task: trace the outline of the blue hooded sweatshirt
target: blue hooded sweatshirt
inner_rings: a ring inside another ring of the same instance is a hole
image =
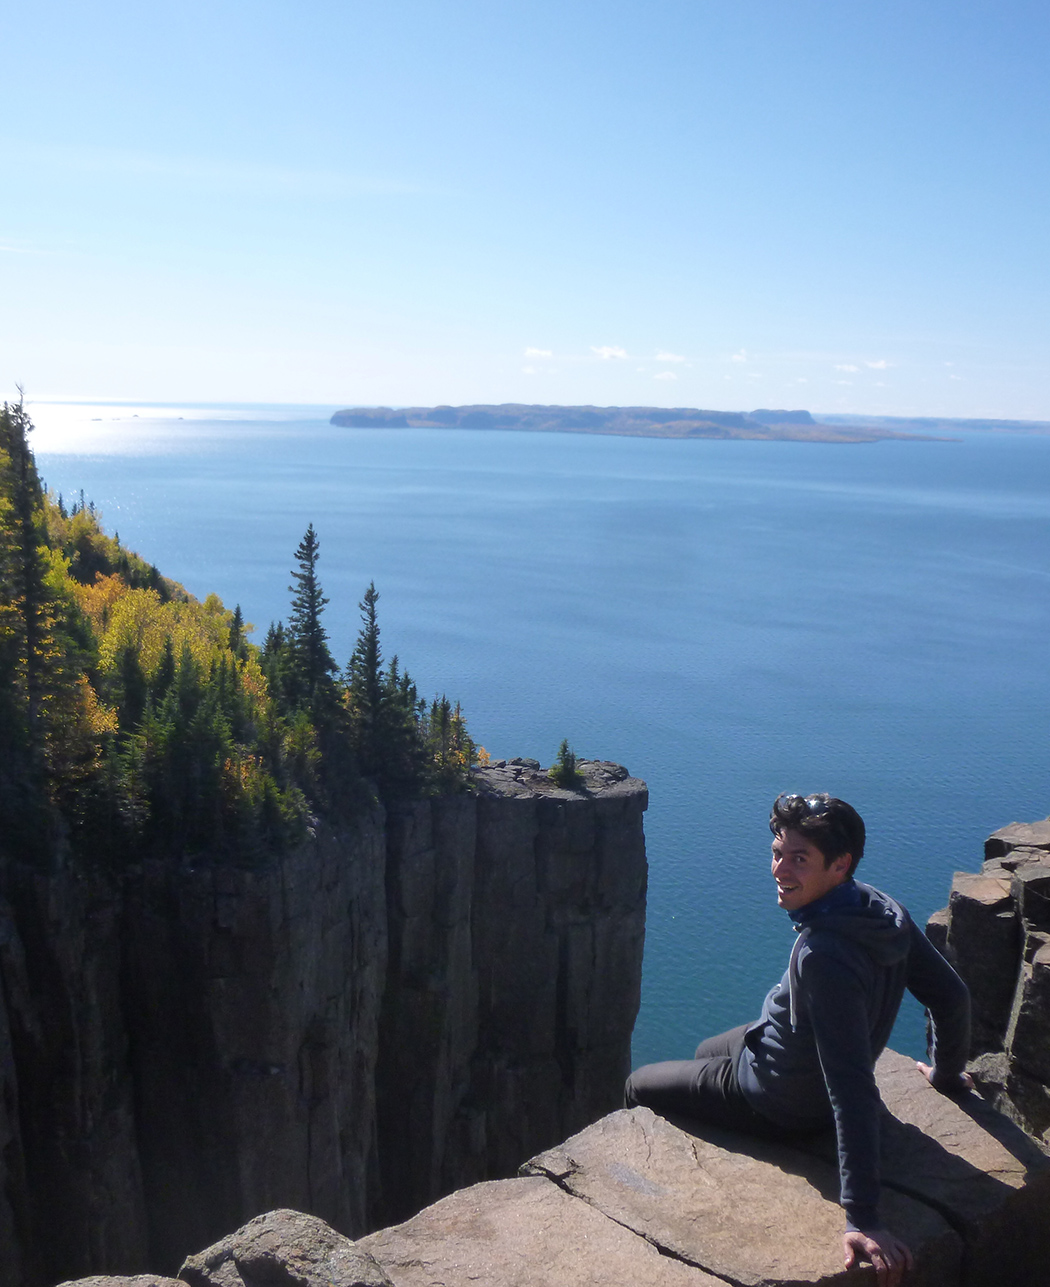
[[[748,1027],[737,1071],[742,1093],[755,1110],[786,1129],[804,1130],[836,1125],[842,1201],[850,1228],[867,1232],[882,1227],[878,1211],[880,1099],[873,1066],[887,1044],[906,987],[928,1009],[932,1022],[931,1061],[937,1086],[955,1086],[968,1056],[970,1029],[969,994],[962,980],[896,901],[869,886],[850,879],[811,904],[791,913],[798,935],[784,977],[767,995],[760,1018]]]

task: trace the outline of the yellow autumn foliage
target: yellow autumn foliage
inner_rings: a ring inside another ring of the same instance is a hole
[[[217,596],[210,595],[204,604],[174,600],[164,603],[155,589],[132,589],[113,601],[109,611],[108,622],[99,637],[101,670],[114,670],[120,650],[129,645],[137,650],[140,663],[148,679],[154,677],[163,655],[165,640],[170,638],[176,659],[186,650],[205,672],[227,647],[231,614],[226,611]]]

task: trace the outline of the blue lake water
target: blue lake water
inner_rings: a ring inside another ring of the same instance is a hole
[[[1044,817],[1050,808],[1047,735],[1050,704],[1050,437],[967,434],[959,441],[851,445],[663,440],[492,432],[335,429],[326,422],[332,408],[190,409],[106,409],[35,406],[37,460],[48,484],[69,496],[83,488],[123,540],[201,597],[213,590],[263,630],[287,611],[291,556],[309,521],[319,530],[330,642],[340,662],[350,656],[363,588],[376,580],[385,654],[398,653],[425,695],[441,690],[462,701],[473,733],[495,757],[531,755],[549,764],[563,735],[581,755],[616,760],[648,781],[649,908],[642,1010],[635,1033],[635,1061],[688,1056],[698,1039],[753,1017],[791,949],[791,925],[776,906],[768,866],[768,806],[777,792],[826,790],[852,801],[867,820],[870,841],[860,876],[900,897],[920,919],[946,902],[952,870],[978,866],[985,834],[1006,822]],[[920,1055],[922,1018],[913,1004],[901,1013],[894,1045]]]

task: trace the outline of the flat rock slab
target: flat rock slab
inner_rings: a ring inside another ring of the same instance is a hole
[[[379,1261],[396,1287],[630,1287],[725,1287],[724,1283],[696,1268],[659,1253],[650,1243],[606,1217],[592,1206],[569,1195],[545,1178],[532,1177],[483,1183],[450,1195],[406,1222],[363,1238],[357,1243]]]
[[[149,1274],[128,1276],[95,1276],[64,1282],[57,1287],[186,1287],[185,1281]]]
[[[847,1276],[842,1268],[841,1241],[846,1221],[838,1201],[838,1168],[794,1149],[704,1129],[703,1134],[686,1132],[645,1108],[618,1111],[527,1163],[523,1171],[548,1177],[668,1254],[742,1287],[781,1287],[866,1281],[855,1272]],[[883,1212],[890,1226],[916,1252],[916,1267],[909,1284],[945,1285],[958,1282],[959,1238],[934,1210],[901,1194],[887,1194]],[[875,1281],[872,1269],[860,1271]]]
[[[389,1279],[372,1257],[319,1218],[283,1208],[261,1215],[208,1249],[187,1259],[178,1274],[189,1287],[392,1287]]]
[[[1003,1282],[1013,1287],[1046,1287],[1050,1276],[1050,1157],[1024,1132],[974,1093],[958,1101],[937,1092],[916,1069],[914,1061],[887,1050],[876,1065],[876,1076],[883,1100],[892,1115],[883,1128],[882,1181],[935,1207],[962,1233],[965,1242],[963,1283]]]
[[[1027,847],[1050,850],[1050,819],[1029,823],[1013,823],[992,833],[985,842],[985,858],[989,859],[1003,856],[1016,848]]]

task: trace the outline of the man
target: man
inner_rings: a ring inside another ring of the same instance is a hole
[[[627,1107],[639,1105],[770,1138],[782,1139],[836,1126],[842,1202],[848,1220],[843,1242],[846,1269],[860,1258],[873,1262],[880,1285],[895,1287],[913,1260],[908,1247],[883,1226],[878,1212],[879,1098],[873,1066],[888,1042],[905,987],[927,1008],[932,1022],[931,1065],[917,1067],[943,1094],[965,1094],[974,1087],[964,1068],[969,1046],[970,1009],[967,987],[894,899],[853,879],[865,842],[864,822],[849,804],[823,793],[809,796],[782,795],[774,802],[769,823],[772,834],[772,869],[779,905],[790,914],[798,933],[784,977],[767,995],[760,1019],[701,1043],[693,1059],[653,1064],[634,1071],[626,1086]]]

